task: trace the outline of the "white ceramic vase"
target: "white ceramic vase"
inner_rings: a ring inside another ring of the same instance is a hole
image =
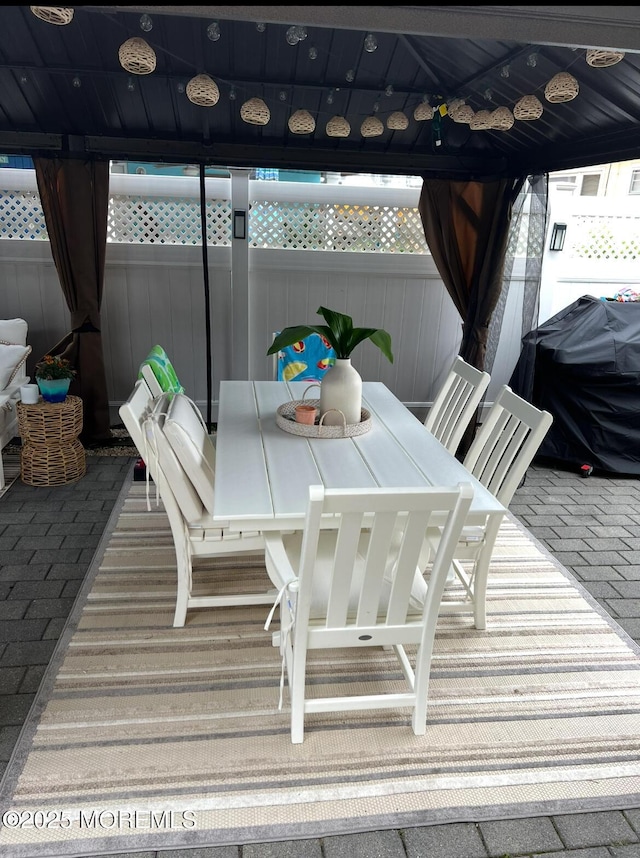
[[[342,425],[343,421],[342,416],[331,409],[336,409],[344,414],[347,424],[361,423],[362,397],[362,380],[360,375],[351,364],[351,358],[345,359],[336,359],[335,363],[326,373],[322,379],[320,397],[320,413],[322,417],[328,411],[322,425]]]

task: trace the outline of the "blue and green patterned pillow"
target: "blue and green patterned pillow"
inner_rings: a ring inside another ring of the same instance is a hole
[[[316,333],[312,333],[302,340],[280,350],[277,357],[277,381],[300,381],[321,382],[328,369],[335,364],[335,351],[325,338]]]
[[[150,351],[140,367],[138,378],[143,378],[142,369],[143,366],[149,366],[161,389],[166,393],[184,393],[184,389],[180,383],[174,368],[165,350],[159,345],[155,345]]]

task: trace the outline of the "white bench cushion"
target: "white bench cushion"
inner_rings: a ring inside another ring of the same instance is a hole
[[[172,449],[198,494],[206,510],[213,516],[215,465],[215,448],[196,404],[186,394],[174,394],[169,400],[163,427],[163,431]]]
[[[26,345],[28,326],[27,322],[23,319],[19,318],[13,319],[0,319],[0,342],[22,345]]]
[[[184,519],[191,525],[199,525],[206,510],[199,495],[174,452],[164,432],[164,427],[168,406],[173,394],[164,394],[157,398],[150,418],[145,422],[145,429],[148,447],[157,454],[158,464],[162,469],[170,490],[173,494]]]
[[[0,343],[0,392],[8,387],[12,381],[16,378],[31,351],[31,347],[28,346]]]

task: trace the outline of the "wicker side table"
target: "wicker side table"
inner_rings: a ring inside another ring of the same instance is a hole
[[[86,474],[86,463],[84,447],[78,439],[83,427],[82,399],[75,396],[67,396],[63,402],[55,403],[40,401],[36,404],[26,404],[19,402],[17,406],[19,432],[22,442],[20,461],[22,482],[33,486],[55,486],[75,482]]]

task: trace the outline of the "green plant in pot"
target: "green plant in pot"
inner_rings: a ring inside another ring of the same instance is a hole
[[[35,378],[44,400],[50,402],[62,402],[66,397],[71,381],[76,374],[68,359],[59,356],[45,355],[35,368]]]
[[[325,319],[326,324],[289,326],[283,329],[275,338],[267,353],[271,355],[288,346],[305,338],[313,333],[317,333],[328,341],[336,352],[336,362],[327,372],[321,383],[320,412],[324,417],[323,422],[328,425],[339,425],[344,421],[348,423],[357,423],[361,421],[362,381],[360,375],[351,364],[351,354],[360,343],[368,339],[379,348],[388,360],[393,364],[393,356],[390,336],[387,331],[377,328],[354,327],[352,318],[348,315],[337,312],[321,306],[316,312]]]

